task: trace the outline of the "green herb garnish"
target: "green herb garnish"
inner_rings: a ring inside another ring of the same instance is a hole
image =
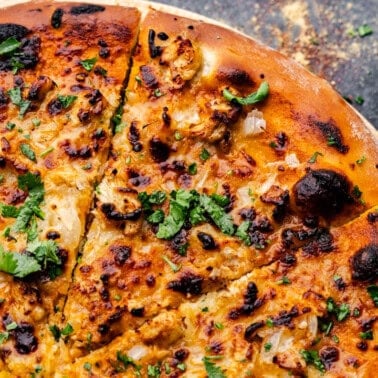
[[[13,52],[18,49],[21,45],[21,41],[20,43],[16,38],[12,37],[10,37],[1,43],[0,44],[0,55],[5,55]]]
[[[314,350],[301,350],[300,353],[303,358],[306,362],[307,364],[311,364],[315,366],[316,369],[323,373],[326,371],[325,366],[321,360],[319,356],[318,351]]]
[[[77,96],[73,95],[58,95],[57,98],[62,105],[64,109],[66,109],[70,107],[73,103],[74,102],[77,100]]]
[[[376,285],[371,285],[367,287],[368,294],[369,294],[375,305],[375,307],[378,307],[378,286]]]
[[[21,153],[30,160],[34,162],[36,162],[37,161],[35,152],[34,152],[28,144],[24,143],[23,142],[20,146]]]
[[[174,263],[166,256],[162,256],[162,258],[169,266],[173,272],[177,273],[181,269],[181,265],[178,265]]]
[[[80,63],[85,70],[87,71],[91,71],[96,63],[98,59],[97,57],[93,57],[95,58],[84,59],[86,60],[81,60]]]
[[[223,95],[226,100],[235,102],[241,105],[251,105],[264,100],[268,96],[269,92],[269,86],[267,82],[262,82],[260,86],[257,91],[243,98],[244,97],[239,97],[232,94],[228,89],[224,89],[223,91]]]
[[[210,356],[204,356],[202,360],[204,364],[205,368],[208,378],[226,378],[226,376],[223,372],[222,369],[213,362],[213,358]]]
[[[210,158],[210,154],[208,150],[204,148],[203,148],[200,154],[200,159],[203,161],[205,161],[209,159]]]
[[[319,156],[325,156],[321,153],[316,151],[315,153],[314,151],[314,153],[308,161],[308,163],[312,164],[316,163],[318,155]]]

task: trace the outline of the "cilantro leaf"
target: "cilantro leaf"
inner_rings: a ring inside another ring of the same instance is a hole
[[[74,102],[76,101],[77,97],[78,96],[72,95],[58,95],[57,98],[62,105],[64,109],[66,109],[70,107],[73,103]]]
[[[264,100],[268,95],[269,93],[269,86],[267,82],[262,82],[260,86],[257,91],[252,93],[245,97],[238,97],[232,94],[228,89],[224,89],[223,91],[223,95],[225,99],[229,101],[233,101],[241,105],[251,105]]]
[[[178,265],[174,263],[166,256],[162,256],[162,259],[168,264],[172,271],[176,273],[176,272],[180,271],[181,267],[181,265]]]
[[[249,221],[243,221],[237,229],[236,233],[234,234],[238,237],[246,244],[244,245],[250,246],[252,243],[250,235],[249,236],[248,231],[251,225],[251,222]]]
[[[149,378],[159,378],[161,373],[160,366],[158,365],[148,365],[147,370],[147,374]]]
[[[55,340],[55,341],[59,341],[59,340],[61,336],[61,332],[58,326],[56,325],[51,325],[50,324],[49,329],[53,336]]]
[[[163,211],[159,209],[159,210],[154,211],[147,219],[147,221],[153,224],[158,224],[163,222],[165,216]]]
[[[161,204],[165,201],[166,197],[166,194],[162,191],[153,191],[149,197],[149,200],[150,204]]]
[[[80,63],[85,70],[87,71],[91,71],[96,63],[98,59],[97,57],[93,57],[95,58],[84,59],[86,60],[81,60]]]
[[[159,225],[159,229],[156,236],[161,239],[170,239],[178,232],[179,232],[183,225],[185,220],[185,208],[179,204],[176,200],[171,200],[169,210],[169,214],[165,217],[164,222]]]
[[[65,327],[61,330],[61,334],[65,336],[67,336],[73,333],[73,328],[71,324],[69,323],[67,323]]]
[[[204,211],[201,206],[196,206],[195,208],[191,209],[189,215],[189,219],[192,225],[196,225],[205,221],[206,221],[206,218],[204,214]]]
[[[200,154],[200,159],[203,161],[205,161],[209,159],[210,158],[210,154],[208,150],[204,148],[203,148]]]
[[[231,216],[225,212],[223,208],[216,203],[212,198],[206,195],[200,195],[200,204],[209,215],[214,222],[221,230],[224,234],[229,235],[233,235],[235,232],[234,225]]]
[[[333,314],[336,316],[337,320],[341,322],[342,321],[346,319],[350,314],[350,308],[348,304],[344,303],[342,303],[339,307],[331,297],[327,299],[326,304],[328,313]]]
[[[30,160],[34,162],[36,162],[37,161],[35,152],[32,149],[28,144],[24,143],[23,142],[20,146],[20,151],[21,149],[22,154]]]
[[[323,373],[326,371],[325,366],[321,360],[319,356],[318,351],[314,350],[301,350],[300,353],[303,358],[307,364],[311,364],[314,365],[316,369]]]
[[[226,376],[223,372],[222,369],[213,362],[210,356],[204,356],[202,360],[204,364],[208,378],[226,378]]]
[[[19,107],[19,114],[21,117],[25,114],[29,107],[31,103],[31,101],[22,99],[21,90],[19,87],[14,87],[7,92],[10,97],[12,103],[17,106]]]
[[[50,263],[58,265],[61,264],[61,261],[58,255],[57,256],[58,247],[55,241],[51,240],[45,240],[43,241],[35,240],[27,245],[27,251],[31,253],[40,264],[45,268],[47,267],[47,263]]]
[[[29,172],[25,174],[18,176],[18,187],[23,190],[27,189],[29,191],[36,188],[39,190],[43,190],[43,186],[40,175],[35,175]]]
[[[36,260],[32,257],[26,254],[7,252],[0,248],[0,271],[11,274],[17,277],[22,278],[32,273],[39,271],[41,267]]]
[[[378,286],[376,285],[371,285],[367,287],[367,289],[368,293],[372,299],[375,305],[375,307],[378,307]]]
[[[0,215],[6,218],[17,218],[17,217],[19,214],[19,209],[16,207],[11,205],[1,204],[0,202]]]
[[[9,332],[0,332],[0,345],[7,341],[9,337]]]
[[[21,44],[17,39],[13,37],[10,37],[1,43],[0,44],[0,55],[3,55],[8,54],[13,52],[19,48]]]

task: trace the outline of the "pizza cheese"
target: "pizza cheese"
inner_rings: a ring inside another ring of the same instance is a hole
[[[2,230],[0,256],[0,314],[0,377],[111,377],[246,377],[329,376],[372,377],[376,368],[378,250],[377,219],[377,138],[375,132],[324,82],[280,54],[244,36],[212,24],[157,10],[144,4],[122,6],[58,3],[30,3],[5,9],[0,15],[0,115],[1,141],[0,226]]]

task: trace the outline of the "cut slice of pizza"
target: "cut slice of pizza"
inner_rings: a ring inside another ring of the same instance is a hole
[[[87,377],[89,373],[94,376],[151,377],[189,376],[198,377],[273,377],[304,376],[313,377],[349,375],[368,378],[375,374],[376,365],[377,302],[377,286],[373,285],[377,278],[378,233],[376,225],[378,213],[373,208],[346,225],[331,229],[332,241],[324,239],[316,241],[299,237],[319,231],[317,227],[287,228],[283,231],[290,236],[281,253],[280,259],[267,266],[259,268],[237,280],[233,281],[226,290],[205,294],[196,301],[183,303],[175,310],[163,311],[153,319],[147,321],[136,331],[128,331],[103,348],[91,352],[91,339],[87,343],[89,354],[59,369],[57,377],[70,376]],[[361,236],[355,239],[356,232]]]
[[[70,338],[72,357],[87,353],[88,336],[93,349],[99,348],[127,330],[134,329],[166,309],[177,308],[181,303],[194,301],[203,293],[219,290],[258,267],[278,260],[287,237],[282,231],[288,227],[317,229],[306,237],[315,250],[326,250],[331,236],[330,228],[354,218],[377,202],[376,171],[377,150],[374,134],[364,127],[361,120],[327,84],[280,55],[247,38],[220,27],[152,10],[143,19],[126,94],[127,100],[118,124],[104,178],[96,189],[96,207],[81,260],[75,272],[64,314],[74,330]],[[354,163],[364,155],[368,158],[361,164]],[[253,57],[253,64],[244,57]]]
[[[95,185],[102,173],[101,168],[107,158],[112,130],[111,119],[120,103],[123,84],[127,76],[131,52],[136,42],[140,12],[134,8],[122,8],[84,4],[28,4],[2,9],[0,15],[0,116],[1,120],[0,183],[0,268],[1,296],[0,313],[2,321],[0,328],[2,355],[0,369],[9,369],[14,376],[25,376],[51,354],[58,353],[53,347],[54,339],[48,327],[55,323],[53,316],[60,317],[80,245],[84,235],[88,213]],[[49,362],[53,369],[54,356]]]

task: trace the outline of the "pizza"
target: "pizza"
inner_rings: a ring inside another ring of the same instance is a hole
[[[329,84],[277,52],[227,28],[171,8],[130,1],[121,4],[33,2],[4,8],[0,15],[0,122],[1,138],[0,169],[0,377],[290,377],[373,377],[377,368],[378,338],[378,186],[378,141],[376,131],[337,94]]]

